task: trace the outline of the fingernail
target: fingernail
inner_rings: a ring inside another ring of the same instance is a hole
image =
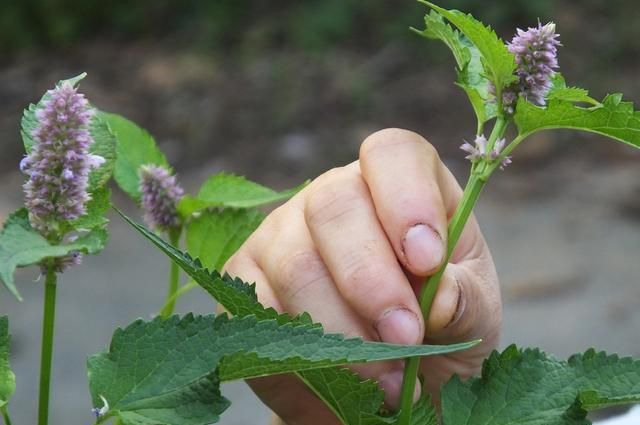
[[[457,290],[455,304],[455,309],[454,313],[449,322],[445,327],[446,328],[451,326],[458,322],[458,321],[463,314],[465,310],[466,306],[466,300],[464,292],[462,286],[457,279],[455,281]]]
[[[386,311],[375,325],[377,331],[382,341],[395,344],[417,344],[422,340],[420,325],[417,316],[412,312],[404,308],[394,308]]]
[[[438,291],[428,322],[429,325],[427,333],[438,333],[444,329],[454,326],[459,321],[463,314],[466,307],[466,299],[462,289],[462,285],[456,279],[449,276],[441,285]]]
[[[400,398],[403,379],[403,370],[395,370],[386,374],[380,379],[379,383],[385,394],[385,404],[392,409],[397,409],[400,405]],[[416,382],[415,386],[413,399],[414,403],[417,402],[421,394],[421,390],[419,382]]]
[[[415,270],[413,271],[426,273],[436,268],[442,263],[445,252],[444,244],[440,235],[431,227],[424,224],[417,224],[410,228],[404,237],[403,244],[404,253],[409,266]]]

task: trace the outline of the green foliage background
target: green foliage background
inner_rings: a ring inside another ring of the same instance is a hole
[[[123,39],[145,37],[153,38],[171,35],[202,47],[217,47],[234,48],[241,44],[257,42],[264,45],[277,46],[287,45],[310,49],[325,49],[336,43],[362,44],[379,44],[382,39],[406,32],[406,22],[415,21],[423,9],[414,1],[362,0],[283,0],[276,2],[264,0],[226,0],[206,1],[200,0],[172,1],[141,0],[133,2],[124,0],[105,1],[95,0],[20,0],[0,2],[0,50],[14,52],[22,48],[33,48],[69,45],[80,40],[106,36]],[[579,2],[580,12],[587,16],[596,17],[596,21],[585,22],[585,37],[598,39],[609,44],[608,55],[619,55],[623,47],[640,36],[640,28],[633,23],[637,6],[635,0],[586,0]],[[452,0],[441,2],[442,7],[463,9],[495,25],[498,29],[511,27],[513,23],[530,22],[551,16],[566,8],[566,3],[558,0],[541,0],[537,1],[517,0],[509,1]],[[620,33],[623,38],[611,39],[611,28],[597,28],[598,21],[615,22],[615,26],[623,29]]]

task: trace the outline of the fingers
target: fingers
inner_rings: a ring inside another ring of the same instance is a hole
[[[387,129],[375,133],[368,137],[362,145],[360,152],[360,163],[363,176],[370,190],[377,214],[398,258],[411,274],[424,277],[433,274],[441,265],[445,256],[448,221],[454,213],[462,194],[462,190],[454,177],[440,160],[435,149],[425,139],[413,132],[397,129]],[[477,252],[479,228],[472,217],[465,228],[452,259],[455,262]]]
[[[358,314],[367,320],[383,341],[404,344],[417,344],[423,339],[423,324],[418,304],[410,284],[398,263],[393,250],[379,222],[366,185],[360,175],[357,163],[350,166],[335,170],[317,182],[306,198],[305,211],[305,220],[311,236],[341,295]]]
[[[304,215],[296,206],[295,201],[290,205],[271,214],[268,222],[261,226],[239,253],[234,256],[227,267],[231,271],[238,270],[244,272],[247,266],[256,264],[261,272],[253,271],[253,276],[262,273],[263,279],[256,282],[261,294],[273,293],[282,309],[292,314],[307,312],[313,317],[314,321],[322,323],[326,332],[340,332],[352,337],[357,336],[372,340],[379,339],[370,322],[359,315],[342,296],[334,282],[332,276],[315,246],[306,226]],[[386,391],[386,400],[389,405],[396,406],[402,372],[402,362],[377,362],[353,367],[362,377],[379,380]],[[270,388],[281,383],[280,378],[271,378],[267,380],[260,380],[252,385],[259,394],[268,394]],[[263,290],[266,285],[270,290]]]
[[[411,273],[422,276],[430,274],[437,270],[444,260],[446,249],[447,223],[447,213],[443,196],[451,197],[451,190],[442,190],[441,165],[435,149],[417,134],[405,130],[387,129],[375,133],[366,139],[360,150],[360,162],[363,176],[369,187],[377,214],[398,258]]]

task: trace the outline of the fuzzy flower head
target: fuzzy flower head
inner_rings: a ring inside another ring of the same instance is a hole
[[[551,80],[558,68],[557,49],[560,44],[558,39],[559,35],[555,33],[556,27],[554,23],[540,24],[536,27],[525,30],[518,29],[516,35],[508,45],[509,51],[514,55],[517,66],[516,74],[520,80],[510,90],[505,90],[505,96],[510,96],[504,100],[506,108],[515,102],[513,90],[517,92],[520,96],[533,103],[540,106],[545,105],[545,98],[551,87]]]
[[[38,123],[31,135],[35,142],[30,154],[20,162],[20,170],[29,177],[23,188],[25,192],[25,204],[29,212],[30,221],[33,227],[46,237],[51,236],[57,232],[59,223],[75,219],[86,213],[86,203],[91,199],[87,190],[90,170],[103,164],[104,158],[88,153],[93,140],[88,128],[95,111],[90,106],[84,95],[79,93],[70,83],[63,83],[48,92],[35,114]]]
[[[180,219],[177,212],[177,203],[182,197],[184,193],[183,189],[177,184],[175,175],[171,175],[167,169],[156,165],[145,165],[140,167],[139,172],[140,180],[141,204],[144,211],[144,220],[148,226],[157,230],[165,231],[177,227],[180,223]]]
[[[507,141],[503,138],[497,140],[491,150],[488,149],[488,142],[484,135],[477,135],[473,144],[467,141],[459,148],[468,154],[465,158],[469,160],[473,163],[484,160],[490,163],[496,161],[500,161],[500,169],[503,169],[512,162],[510,156],[504,156],[502,153]]]

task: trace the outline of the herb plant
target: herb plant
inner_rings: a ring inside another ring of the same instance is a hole
[[[120,115],[99,111],[77,91],[84,74],[59,83],[23,113],[22,132],[26,155],[19,166],[25,175],[25,207],[10,215],[0,234],[0,278],[8,291],[21,299],[12,275],[17,267],[39,266],[45,287],[38,425],[47,425],[57,282],[67,268],[80,265],[83,255],[100,253],[107,239],[105,214],[110,208],[109,178],[142,207],[149,230],[121,213],[123,218],[168,257],[171,262],[167,299],[156,319],[138,320],[123,329],[116,329],[108,349],[89,358],[87,367],[96,423],[190,425],[215,423],[230,403],[220,392],[221,382],[294,372],[346,425],[423,424],[466,425],[572,425],[589,424],[587,413],[608,406],[640,401],[640,361],[590,350],[561,362],[537,350],[511,346],[485,360],[482,376],[464,381],[455,376],[440,389],[441,408],[437,410],[425,394],[414,405],[413,396],[420,357],[466,350],[480,341],[444,346],[407,346],[370,342],[328,333],[307,314],[292,317],[260,304],[253,285],[218,271],[264,218],[259,206],[288,199],[305,184],[280,193],[232,174],[221,173],[206,180],[196,195],[185,194],[165,157],[148,133]],[[456,211],[448,226],[448,260],[481,192],[492,173],[511,164],[513,152],[528,136],[543,130],[563,128],[593,132],[640,149],[640,114],[617,93],[597,101],[584,89],[568,86],[558,70],[559,37],[553,22],[520,31],[507,45],[490,28],[468,15],[423,1],[431,10],[425,17],[425,29],[413,31],[424,37],[443,41],[453,53],[457,67],[457,84],[466,93],[478,120],[473,141],[461,145],[471,164],[470,176]],[[383,408],[383,392],[374,381],[364,380],[342,365],[407,358],[400,410],[394,413]],[[16,383],[9,366],[8,318],[0,320],[0,411],[6,425],[11,425],[8,406]],[[201,287],[228,311],[220,315],[172,315],[179,297],[193,288]],[[445,266],[427,280],[418,299],[427,319]],[[507,137],[509,127],[514,128],[515,138]],[[180,269],[190,279],[182,282]]]

